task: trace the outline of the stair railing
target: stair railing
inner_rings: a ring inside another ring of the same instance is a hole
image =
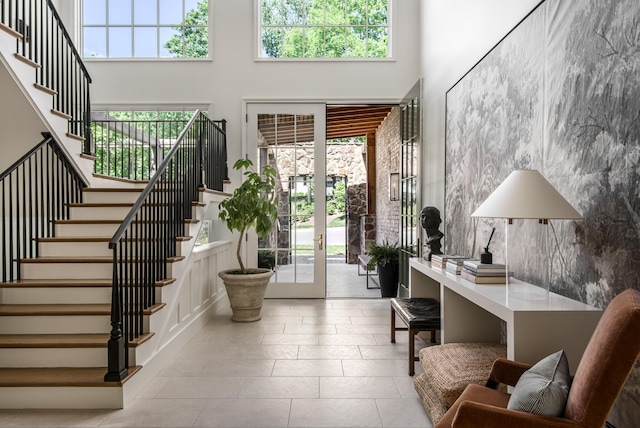
[[[69,203],[82,202],[82,190],[86,185],[53,137],[47,133],[42,133],[44,139],[0,175],[0,185],[2,189],[2,218],[1,222],[2,244],[2,282],[19,280],[21,276],[20,267],[20,259],[38,257],[37,238],[55,236],[53,221],[69,218]]]
[[[104,381],[122,381],[128,374],[128,343],[144,334],[147,327],[145,318],[156,303],[155,288],[159,282],[167,279],[167,263],[176,256],[178,238],[186,235],[187,222],[193,217],[193,204],[199,200],[200,189],[207,188],[222,190],[226,172],[226,132],[198,110],[180,134],[176,142],[168,153],[108,245],[113,251],[112,300],[111,309],[111,334],[108,346],[108,369]]]
[[[62,21],[51,0],[1,0],[0,5],[0,24],[19,34],[16,44],[17,55],[28,60],[36,65],[36,84],[53,94],[52,110],[57,114],[68,119],[68,136],[84,141],[82,151],[86,154],[93,154],[90,121],[91,112],[90,103],[90,90],[91,78]]]

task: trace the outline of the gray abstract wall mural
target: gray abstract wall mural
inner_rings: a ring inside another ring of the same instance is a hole
[[[478,256],[493,227],[498,228],[492,242],[504,240],[504,221],[471,218],[471,214],[514,169],[538,169],[584,217],[584,221],[552,220],[558,243],[543,249],[541,237],[531,224],[516,225],[517,245],[512,244],[514,234],[509,226],[509,262],[527,272],[525,280],[535,283],[544,264],[530,265],[530,254],[544,252],[551,264],[551,291],[603,308],[616,295],[627,288],[640,289],[640,54],[640,3],[636,0],[548,0],[542,3],[447,92],[445,252]],[[640,417],[640,370],[637,365],[629,380],[612,418],[621,426],[632,426]],[[504,261],[504,248],[497,246],[492,250],[496,262]]]

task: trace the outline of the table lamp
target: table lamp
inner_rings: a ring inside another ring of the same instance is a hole
[[[548,254],[548,221],[552,219],[571,219],[576,220],[584,218],[571,205],[545,178],[538,170],[515,170],[507,177],[471,215],[472,217],[501,218],[506,220],[505,231],[505,263],[507,272],[513,272],[509,265],[509,259],[508,230],[514,219],[537,219],[544,227],[543,232],[544,246]],[[547,265],[539,286],[543,289],[542,298],[548,297],[550,282],[551,263],[547,261]],[[511,282],[509,274],[507,276],[507,293]],[[530,252],[531,257],[537,256],[535,252]],[[537,255],[542,257],[547,254]],[[513,291],[517,291],[514,287]]]

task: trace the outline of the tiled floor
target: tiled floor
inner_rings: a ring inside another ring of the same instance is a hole
[[[370,299],[266,300],[261,321],[246,324],[232,323],[228,309],[212,319],[134,401],[123,410],[109,411],[0,411],[0,427],[432,427],[413,387],[412,378],[407,373],[407,334],[398,332],[396,345],[389,343],[389,299]],[[416,371],[421,372],[420,365],[416,362]]]

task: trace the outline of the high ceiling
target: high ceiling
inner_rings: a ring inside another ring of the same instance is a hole
[[[326,140],[354,137],[365,136],[376,131],[392,109],[393,105],[331,105],[327,107],[326,126]],[[261,137],[262,144],[273,145],[277,134],[278,144],[291,144],[295,142],[301,143],[313,141],[313,115],[278,115],[277,125],[275,115],[258,115],[258,126]]]

